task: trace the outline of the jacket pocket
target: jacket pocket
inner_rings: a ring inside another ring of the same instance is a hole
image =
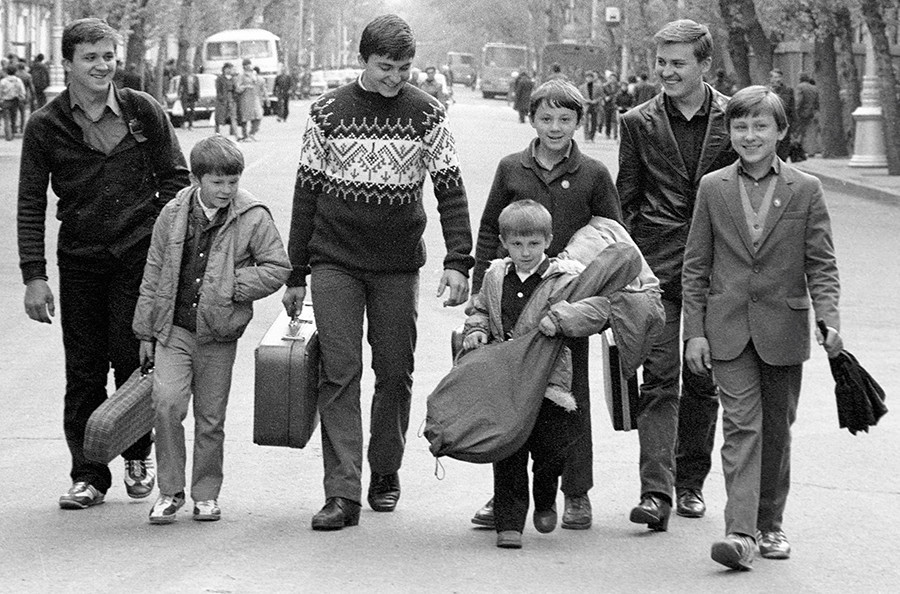
[[[807,296],[801,296],[799,297],[786,297],[785,299],[787,304],[790,309],[795,310],[806,310],[810,309],[811,305],[810,298]]]
[[[237,302],[233,301],[229,304],[218,304],[210,305],[206,310],[204,317],[213,338],[222,341],[228,341],[235,340],[241,336],[253,315],[252,302]]]

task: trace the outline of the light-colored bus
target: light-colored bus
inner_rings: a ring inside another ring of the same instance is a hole
[[[497,95],[507,95],[516,77],[524,70],[529,70],[529,53],[526,46],[501,43],[487,43],[482,50],[482,62],[479,74],[482,96],[487,99],[493,98]]]
[[[452,84],[462,84],[473,89],[475,88],[477,79],[476,62],[476,57],[469,53],[450,51],[447,55],[447,63],[449,71],[451,75]]]
[[[266,83],[272,110],[278,100],[274,95],[274,80],[278,73],[281,53],[279,36],[263,29],[237,29],[221,31],[210,36],[202,43],[202,62],[205,73],[219,74],[223,65],[227,62],[233,63],[236,73],[241,71],[243,59],[247,58],[252,61],[253,66],[258,67]]]

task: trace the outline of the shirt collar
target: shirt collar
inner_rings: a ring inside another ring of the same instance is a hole
[[[543,275],[549,267],[550,260],[545,253],[542,260],[533,270],[522,272],[518,271],[515,265],[511,260],[507,263],[506,270],[506,274],[515,274],[519,275],[521,280],[524,280],[535,274]]]
[[[772,162],[769,168],[766,172],[759,180],[761,180],[773,174],[778,175],[780,174],[781,162],[777,155],[773,155]],[[755,180],[745,169],[742,161],[738,158],[737,167],[738,173]]]
[[[531,145],[531,155],[533,160],[539,167],[544,168],[540,163],[537,158],[536,150],[538,145],[540,141],[539,138],[535,138]],[[553,169],[554,169],[561,164],[566,162],[569,158],[571,154],[574,141],[570,140],[570,142],[567,148],[562,160],[553,165]]]
[[[96,118],[92,117],[95,114],[91,114],[85,106],[91,105],[85,96],[81,94],[71,85],[69,86],[70,104],[70,108],[78,107],[94,122],[98,121],[107,107],[118,117],[122,117],[121,109],[118,103],[114,89],[114,85],[110,83],[106,101],[102,110],[100,110]]]
[[[712,95],[708,86],[704,84],[705,96],[704,102],[692,118],[697,117],[704,117],[708,115],[710,110]],[[687,121],[683,114],[675,105],[671,98],[664,92],[664,103],[666,111],[670,118],[673,117],[679,117],[684,120]]]

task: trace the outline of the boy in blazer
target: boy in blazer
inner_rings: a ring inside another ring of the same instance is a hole
[[[777,142],[787,135],[788,122],[782,102],[774,92],[760,85],[741,89],[726,106],[725,118],[732,145],[740,157],[734,164],[704,176],[701,181],[685,253],[682,278],[685,325],[685,360],[693,373],[713,374],[723,410],[723,434],[722,461],[726,484],[726,538],[712,545],[711,558],[732,569],[749,570],[758,548],[764,558],[787,559],[791,548],[782,529],[782,519],[790,484],[790,428],[796,416],[803,362],[810,356],[810,310],[828,326],[827,336],[815,335],[831,357],[841,351],[838,304],[840,288],[828,214],[819,180],[785,164],[776,155]]]

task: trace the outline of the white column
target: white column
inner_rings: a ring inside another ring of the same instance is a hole
[[[62,36],[64,27],[63,22],[63,0],[54,0],[51,27],[51,42],[52,54],[49,61],[50,85],[45,91],[45,95],[48,102],[61,93],[65,88],[65,83],[64,70],[62,64]]]
[[[866,26],[864,33],[866,52],[865,68],[861,93],[861,105],[852,113],[855,123],[854,146],[854,153],[849,163],[850,167],[865,168],[874,168],[887,167],[886,151],[884,141],[882,109],[880,95],[880,79],[877,75],[874,49],[870,33]]]

